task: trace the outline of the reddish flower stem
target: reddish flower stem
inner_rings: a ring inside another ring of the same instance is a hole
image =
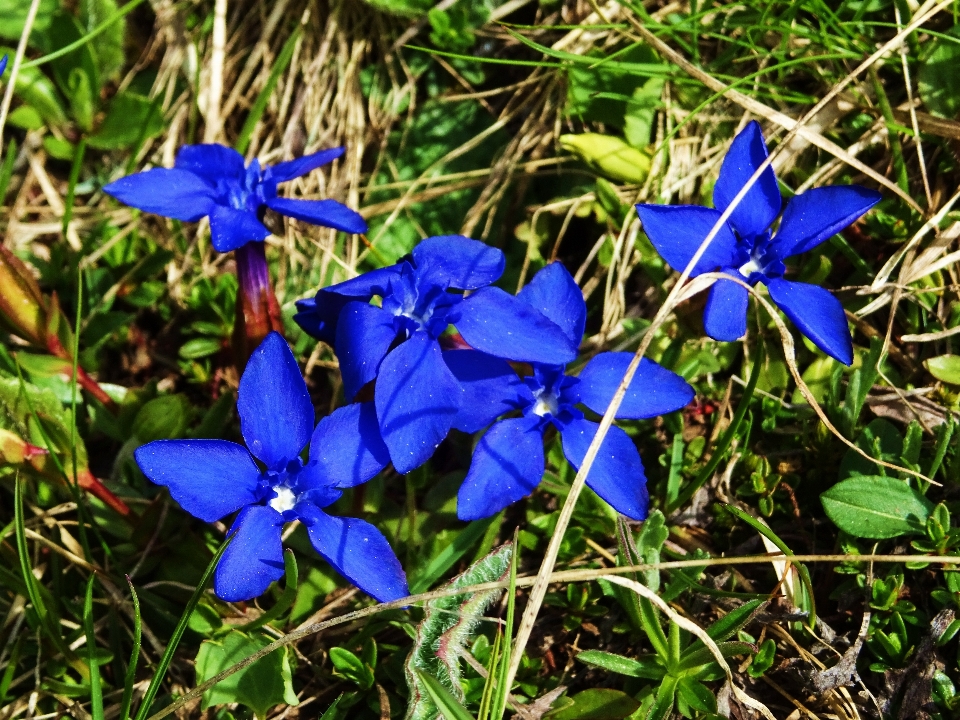
[[[237,370],[242,373],[246,363],[253,351],[271,331],[283,333],[280,308],[271,284],[263,242],[249,242],[234,251],[239,284],[236,307],[236,319],[233,339]]]

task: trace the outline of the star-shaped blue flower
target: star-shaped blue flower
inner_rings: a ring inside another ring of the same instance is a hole
[[[343,489],[368,481],[390,461],[377,432],[376,418],[370,402],[342,407],[313,427],[314,415],[307,388],[291,351],[281,336],[272,332],[254,352],[241,378],[238,400],[241,429],[247,447],[222,440],[162,440],[143,445],[135,451],[136,461],[149,480],[167,487],[175,500],[190,514],[211,523],[239,510],[229,534],[235,536],[216,567],[214,585],[217,596],[228,601],[248,600],[261,594],[284,573],[281,533],[284,524],[299,519],[306,527],[312,545],[341,575],[379,601],[391,601],[408,595],[406,579],[399,562],[383,534],[365,520],[331,516],[321,510],[338,500]],[[309,442],[309,458],[305,464],[299,456]]]
[[[148,212],[183,221],[195,221],[209,215],[213,247],[220,252],[235,250],[250,241],[262,241],[272,233],[260,222],[264,208],[268,207],[280,214],[302,221],[351,233],[365,233],[368,226],[358,213],[335,200],[302,200],[277,197],[277,185],[304,175],[342,155],[343,148],[330,149],[261,169],[256,158],[245,169],[243,157],[235,150],[218,144],[185,145],[178,151],[173,169],[156,168],[122,178],[104,187],[104,191],[126,204]]]
[[[786,280],[784,260],[814,248],[856,220],[882,198],[878,192],[858,186],[837,186],[814,188],[790,199],[774,234],[770,228],[780,214],[782,201],[774,172],[769,166],[734,210],[693,269],[692,276],[718,270],[751,284],[764,283],[772,300],[820,350],[848,366],[853,360],[852,344],[842,304],[826,290],[814,285]],[[648,237],[664,259],[676,270],[684,269],[714,224],[768,155],[759,124],[754,121],[738,134],[725,157],[714,190],[715,209],[697,206],[670,206],[639,204],[636,208]],[[746,335],[749,292],[737,283],[719,279],[711,288],[704,315],[706,334],[719,341],[734,341]]]
[[[406,473],[424,463],[447,435],[461,406],[467,401],[462,387],[444,360],[439,339],[452,324],[469,346],[493,355],[528,362],[568,363],[577,356],[577,343],[540,312],[502,290],[488,286],[500,277],[505,265],[502,251],[461,235],[426,238],[415,247],[410,257],[393,266],[372,271],[356,278],[321,290],[314,299],[299,302],[296,320],[305,331],[335,346],[347,399],[353,399],[361,388],[376,379],[374,400],[381,433],[397,472]],[[466,297],[450,289],[476,291]],[[369,302],[374,296],[381,298],[380,307]]]
[[[488,517],[534,491],[544,474],[544,434],[551,425],[560,432],[564,455],[578,470],[600,425],[584,417],[580,404],[599,414],[604,414],[632,359],[632,352],[604,352],[589,360],[577,377],[565,375],[564,366],[533,363],[533,374],[521,379],[505,361],[474,350],[450,350],[445,353],[446,362],[465,389],[466,398],[453,426],[466,432],[475,432],[506,413],[519,411],[519,416],[502,419],[491,426],[476,447],[470,469],[458,493],[458,516],[465,521]],[[587,476],[586,484],[620,513],[640,521],[648,515],[649,498],[643,466],[635,444],[623,430],[612,425]],[[577,345],[584,331],[587,310],[580,290],[564,266],[556,262],[543,268],[517,296],[552,322]],[[694,397],[694,390],[679,376],[644,357],[615,416],[622,419],[650,418],[685,407]]]

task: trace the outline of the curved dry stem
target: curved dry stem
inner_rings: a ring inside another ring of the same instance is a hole
[[[638,367],[650,344],[656,331],[664,322],[677,303],[692,270],[743,199],[781,151],[787,148],[791,139],[856,77],[865,71],[892,49],[897,47],[910,33],[938,12],[951,4],[952,0],[942,0],[938,4],[931,0],[917,12],[913,21],[882,46],[825,95],[813,108],[790,128],[778,146],[773,149],[722,213],[680,275],[648,329],[602,419],[599,428],[590,445],[561,510],[559,518],[518,629],[515,645],[517,651],[512,655],[505,682],[507,687],[511,686],[518,670],[522,657],[547,590],[548,579],[554,568],[563,538],[573,514],[574,508],[601,445],[606,436]],[[677,54],[643,27],[633,23],[657,47],[664,46],[673,55]],[[838,437],[852,446],[829,422],[820,410],[821,417]],[[785,336],[785,350],[788,342],[792,350],[792,338],[788,332]],[[814,399],[804,384],[801,392]]]
[[[716,279],[722,279],[737,283],[745,287],[764,308],[776,324],[781,337],[786,363],[802,395],[829,431],[849,448],[872,462],[887,468],[910,475],[929,483],[939,486],[942,484],[917,471],[875,458],[844,436],[831,422],[803,379],[795,360],[795,344],[791,333],[774,305],[756,289],[740,279],[721,273],[705,273],[696,279],[709,277]]]
[[[694,635],[703,642],[725,674],[727,683],[735,696],[745,705],[757,711],[770,720],[777,720],[764,704],[749,696],[734,683],[732,672],[717,644],[701,626],[678,613],[655,592],[638,582],[630,579],[612,575],[607,575],[600,578],[629,589],[644,597],[659,608],[672,622]]]
[[[594,581],[603,577],[613,582],[613,576],[655,570],[668,570],[754,564],[766,564],[778,560],[804,563],[827,562],[833,563],[844,562],[895,563],[923,562],[938,564],[956,564],[960,558],[955,556],[897,555],[884,554],[864,555],[834,554],[787,555],[774,553],[750,556],[673,561],[607,568],[562,571],[551,574],[549,583]],[[507,588],[511,585],[509,580],[479,584],[462,588],[449,588],[412,596],[388,603],[378,604],[325,621],[308,625],[286,635],[187,692],[173,703],[147,719],[161,720],[201,695],[219,682],[251,665],[274,651],[331,627],[366,618],[384,611],[404,608],[415,603],[460,594]],[[516,579],[514,587],[529,587],[536,581],[535,576],[521,576]]]

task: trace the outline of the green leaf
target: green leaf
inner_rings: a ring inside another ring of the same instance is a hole
[[[191,360],[199,359],[213,355],[220,351],[222,343],[218,338],[203,337],[189,340],[179,349],[179,356],[184,359]]]
[[[911,534],[923,534],[928,517],[933,509],[933,504],[917,491],[900,479],[882,476],[859,476],[841,482],[820,496],[827,515],[840,529],[855,537],[874,539],[885,539]]]
[[[292,673],[288,655],[285,649],[278,649],[255,663],[231,675],[204,693],[201,708],[205,710],[212,705],[238,703],[251,708],[258,718],[265,718],[269,710],[279,704],[295,705],[299,703],[292,685]],[[250,635],[237,631],[232,632],[217,640],[207,640],[202,643],[196,659],[197,685],[202,683],[270,644],[272,639],[261,635]]]
[[[434,3],[429,0],[364,0],[367,4],[380,11],[390,14],[408,18],[420,17],[424,15],[430,10]]]
[[[903,439],[899,430],[890,422],[882,418],[876,418],[867,425],[858,437],[855,444],[871,457],[889,462],[899,462],[903,449]],[[878,465],[854,450],[848,449],[841,461],[837,479],[842,480],[856,476],[871,476],[885,471]]]
[[[98,68],[101,77],[104,81],[112,79],[123,68],[125,56],[123,48],[126,28],[126,22],[124,18],[112,24],[98,36],[96,43],[96,56]],[[80,23],[86,33],[90,32],[118,11],[117,3],[113,0],[81,0],[79,10],[79,17]]]
[[[332,647],[329,652],[330,659],[338,675],[354,683],[362,690],[368,690],[374,683],[374,671],[352,652],[342,647]]]
[[[747,625],[755,613],[767,601],[761,600],[751,600],[723,616],[706,629],[708,634],[714,641],[720,642],[730,637]]]
[[[83,129],[90,130],[93,116],[98,107],[100,79],[93,50],[89,44],[85,44],[51,62],[54,77],[59,88],[67,98],[75,119]],[[52,20],[49,32],[52,49],[62,48],[82,38],[83,33],[76,19],[68,13],[60,12]],[[75,115],[79,110],[81,117]]]
[[[430,560],[429,564],[421,571],[413,568],[410,590],[413,595],[424,592],[445,572],[464,555],[485,532],[496,516],[487,519],[471,522],[467,527],[460,531],[456,538],[438,554]]]
[[[10,125],[28,130],[37,130],[44,126],[44,122],[39,112],[34,108],[28,105],[22,105],[10,113],[7,120]]]
[[[439,680],[423,670],[416,670],[416,674],[422,686],[433,702],[442,717],[446,720],[475,720],[462,704]]]
[[[570,698],[574,703],[545,714],[543,720],[622,720],[636,711],[641,705],[634,698],[621,691],[607,688],[595,688],[585,690]]]
[[[640,149],[651,143],[653,122],[656,111],[660,105],[661,97],[666,78],[655,77],[649,79],[641,86],[635,89],[630,100],[627,104],[624,119],[624,132],[628,143]]]
[[[931,374],[940,381],[955,385],[960,385],[960,355],[951,355],[947,354],[938,356],[925,360],[923,364]],[[959,79],[960,73],[954,73]]]
[[[103,122],[95,134],[88,138],[88,144],[93,148],[107,150],[129,148],[162,132],[164,128],[163,118],[159,104],[144,96],[131,92],[124,92],[116,95],[111,101]]]
[[[576,154],[588,165],[597,172],[611,179],[628,183],[639,184],[644,182],[650,170],[652,160],[650,154],[633,147],[618,137],[596,133],[581,133],[560,135],[559,141],[563,149]]]
[[[29,8],[31,3],[24,0],[0,0],[0,38],[16,41],[22,35]],[[32,28],[30,45],[35,47],[37,39],[43,37],[49,27],[52,17],[58,10],[60,3],[56,0],[40,0],[36,17]]]
[[[164,439],[173,439],[182,437],[188,427],[191,410],[191,405],[184,395],[177,394],[158,397],[146,403],[138,412],[134,420],[132,429],[134,437],[143,443]]]
[[[659,680],[663,678],[666,672],[665,668],[653,659],[643,660],[633,659],[612,653],[596,650],[592,650],[578,653],[576,659],[587,664],[615,673],[632,677]]]
[[[946,33],[957,40],[937,39],[931,43],[930,51],[921,62],[917,80],[919,96],[931,114],[953,120],[960,112],[960,75],[956,72],[960,62],[960,26],[955,26]]]
[[[69,142],[51,135],[47,135],[43,140],[43,147],[52,158],[66,161],[71,160],[75,152],[75,146]]]
[[[717,709],[717,703],[716,698],[711,691],[700,682],[696,680],[688,678],[684,678],[678,681],[677,690],[678,701],[681,701],[691,708],[703,713],[715,713]]]

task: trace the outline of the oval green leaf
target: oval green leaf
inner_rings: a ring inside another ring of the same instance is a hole
[[[841,482],[820,496],[827,515],[840,529],[855,537],[873,539],[886,539],[905,535],[922,533],[927,519],[933,508],[933,504],[905,482],[896,478],[880,476],[859,476]]]
[[[927,369],[936,379],[949,384],[960,385],[960,355],[948,355],[935,356],[923,362]]]

